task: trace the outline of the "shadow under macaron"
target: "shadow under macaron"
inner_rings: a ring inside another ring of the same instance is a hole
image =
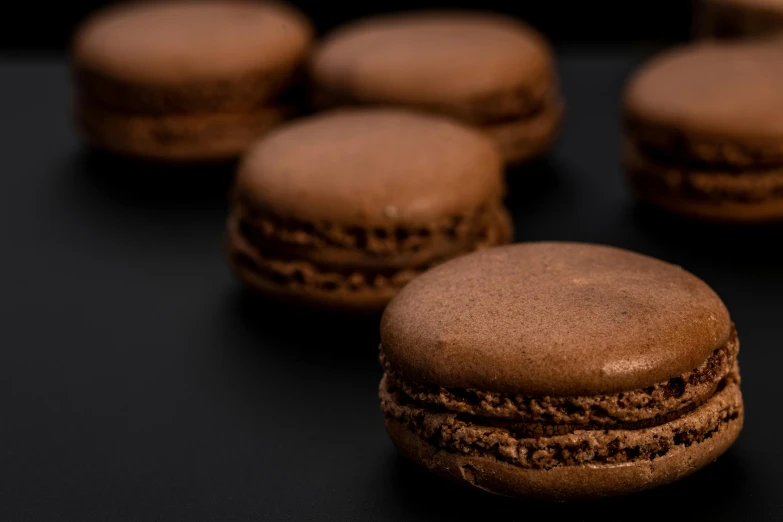
[[[593,500],[562,502],[545,502],[496,496],[450,483],[431,474],[397,453],[389,456],[390,480],[395,500],[405,506],[405,511],[417,513],[409,519],[450,520],[477,517],[484,519],[502,517],[510,519],[587,520],[660,520],[669,518],[703,520],[739,519],[742,515],[742,496],[752,494],[751,487],[740,460],[730,449],[726,454],[702,470],[677,482],[646,491],[624,496]]]
[[[380,314],[353,315],[341,312],[304,306],[272,300],[245,288],[239,288],[234,297],[235,312],[240,322],[259,342],[258,346],[283,350],[297,361],[307,360],[309,364],[326,366],[350,366],[370,359],[380,373],[380,365],[377,361],[377,352],[380,341]]]
[[[773,223],[748,225],[702,221],[679,216],[637,200],[630,209],[631,217],[639,232],[656,242],[664,244],[669,248],[675,247],[679,251],[690,256],[702,258],[727,269],[737,270],[744,266],[756,271],[773,271],[777,273],[781,258],[780,254],[781,250],[775,238],[783,237],[783,223]]]
[[[528,162],[506,167],[506,180],[508,192],[506,199],[508,203],[527,202],[539,201],[544,196],[554,193],[560,185],[562,175],[560,167],[551,155],[546,155]]]
[[[93,147],[84,147],[74,160],[73,171],[91,186],[101,192],[110,200],[123,205],[142,208],[168,210],[190,209],[194,210],[215,209],[223,210],[227,207],[229,194],[237,164],[236,160],[211,163],[187,164],[174,164],[158,163],[115,155]]]
[[[536,214],[551,204],[550,199],[563,196],[564,186],[563,180],[568,177],[553,157],[549,156],[544,156],[529,162],[507,168],[505,179],[507,192],[504,202],[511,214],[514,227],[514,240],[529,240],[529,229],[531,225],[531,218],[535,219]]]

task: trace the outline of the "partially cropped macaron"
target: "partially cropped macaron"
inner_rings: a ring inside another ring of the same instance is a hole
[[[75,89],[76,115],[80,129],[91,144],[118,154],[147,159],[180,162],[231,159],[242,153],[250,143],[294,114],[296,107],[285,93],[299,75],[312,41],[312,26],[298,11],[281,3],[245,0],[166,0],[159,2],[133,2],[110,6],[92,15],[77,29],[71,51],[71,66]]]
[[[381,323],[381,360],[385,371],[380,386],[381,405],[388,435],[404,454],[433,473],[470,487],[502,495],[561,500],[595,498],[641,491],[678,480],[708,465],[732,446],[744,423],[737,358],[739,347],[736,331],[724,303],[703,281],[679,267],[643,255],[611,247],[576,243],[545,242],[501,246],[468,255],[437,266],[409,283],[386,308]]]
[[[705,39],[745,39],[762,38],[783,36],[783,3],[779,0],[698,0],[694,5],[695,37]]]
[[[742,223],[780,221],[783,217],[783,73],[780,45],[759,43],[715,43],[693,45],[670,50],[654,58],[633,75],[626,88],[624,96],[624,115],[627,138],[626,169],[631,184],[641,199],[675,213],[705,220]]]
[[[458,118],[480,128],[494,139],[507,163],[518,163],[545,154],[557,136],[564,111],[552,50],[542,34],[522,22],[505,16],[476,12],[426,11],[381,16],[354,22],[333,31],[314,51],[309,68],[313,86],[313,102],[318,108],[360,104],[393,105],[432,111]]]
[[[236,180],[233,205],[228,226],[228,250],[233,269],[249,287],[275,299],[345,311],[378,312],[409,280],[433,265],[480,248],[509,242],[512,225],[502,201],[504,193],[501,158],[490,140],[480,132],[446,118],[396,109],[364,109],[331,110],[298,120],[269,134],[250,150],[241,163]]]

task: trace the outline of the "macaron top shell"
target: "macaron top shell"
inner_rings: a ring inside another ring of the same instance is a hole
[[[552,53],[548,45],[538,32],[521,22],[498,15],[470,12],[446,11],[406,13],[366,19],[346,26],[329,35],[314,54],[311,66],[312,74],[319,85],[345,92],[369,101],[426,105],[433,104],[457,103],[542,84],[551,74]]]
[[[387,361],[408,379],[423,384],[534,396],[566,396],[611,394],[644,388],[697,368],[712,352],[727,342],[733,326],[723,302],[704,282],[677,266],[617,248],[586,244],[549,242],[520,244],[489,249],[452,260],[428,271],[405,286],[384,312],[381,327],[382,348]]]
[[[479,131],[442,117],[394,109],[371,108],[328,111],[293,123],[270,134],[249,151],[240,166],[237,178],[237,191],[254,204],[279,216],[304,220],[357,226],[428,225],[432,220],[464,215],[487,203],[499,201],[503,191],[502,162],[495,145]]]
[[[624,102],[626,113],[631,119],[665,129],[703,137],[768,140],[777,143],[776,148],[780,148],[783,134],[783,55],[778,45],[759,43],[737,43],[731,44],[710,43],[687,46],[666,52],[656,57],[631,78],[626,90]]]
[[[101,10],[86,21],[76,35],[73,48],[74,61],[80,66],[118,80],[164,85],[203,81],[218,81],[224,78],[233,79],[237,75],[278,70],[289,66],[304,57],[312,38],[310,25],[295,9],[273,2],[257,2],[241,0],[194,0],[188,1],[166,0],[158,2],[144,2],[124,4]]]

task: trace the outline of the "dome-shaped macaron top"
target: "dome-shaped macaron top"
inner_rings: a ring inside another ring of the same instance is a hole
[[[296,10],[282,3],[244,0],[165,0],[158,2],[133,2],[103,9],[87,19],[76,34],[73,45],[73,59],[80,66],[118,80],[163,85],[203,81],[219,81],[225,78],[234,79],[237,75],[278,71],[294,64],[305,56],[312,38],[311,24]]]
[[[358,99],[381,103],[394,103],[416,105],[435,105],[464,102],[526,89],[547,93],[553,68],[552,52],[547,42],[536,30],[519,21],[499,15],[466,11],[422,11],[368,18],[346,25],[332,32],[314,52],[311,62],[311,71],[317,85],[345,93]]]
[[[564,396],[609,394],[645,388],[695,369],[728,340],[733,326],[721,299],[703,281],[679,267],[643,255],[611,247],[586,244],[547,242],[500,246],[461,257],[434,268],[408,283],[386,308],[381,325],[382,348],[388,362],[406,378],[424,384],[535,396]]]
[[[367,108],[330,111],[296,121],[271,133],[248,152],[240,166],[237,178],[237,191],[257,206],[278,216],[310,221],[328,221],[336,224],[361,226],[426,225],[432,220],[466,215],[486,203],[498,203],[503,192],[502,161],[496,148],[490,140],[477,130],[443,117],[397,109]]]
[[[777,149],[783,150],[783,54],[779,45],[751,42],[726,44],[722,43],[695,44],[667,51],[653,59],[633,75],[625,90],[624,103],[626,115],[636,121],[687,135],[717,139],[761,140],[760,146],[767,140]]]

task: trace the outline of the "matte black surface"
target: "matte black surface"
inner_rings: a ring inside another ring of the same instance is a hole
[[[625,78],[642,57],[628,52],[563,52],[562,73],[569,110],[565,132],[551,161],[511,174],[511,204],[519,240],[578,240],[618,245],[677,263],[706,280],[723,297],[736,322],[742,343],[741,361],[747,416],[745,431],[732,450],[710,467],[675,485],[621,499],[577,504],[537,504],[474,493],[440,482],[399,457],[384,433],[377,397],[377,319],[349,320],[290,310],[245,295],[225,265],[222,247],[226,194],[231,168],[166,170],[119,161],[84,151],[71,126],[66,70],[60,62],[0,62],[0,138],[3,168],[0,174],[0,291],[0,520],[357,520],[445,520],[536,519],[783,520],[779,402],[783,330],[781,228],[748,229],[700,225],[677,220],[636,205],[626,190],[620,170],[619,93]]]

